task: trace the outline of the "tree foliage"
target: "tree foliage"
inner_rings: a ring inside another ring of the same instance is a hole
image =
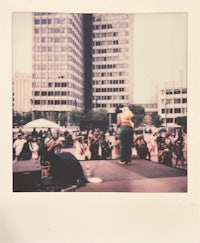
[[[152,120],[152,125],[154,125],[156,127],[160,127],[162,122],[161,123],[161,119],[157,112],[153,112],[151,116]]]
[[[133,113],[134,115],[133,120],[135,127],[138,127],[142,122],[145,115],[145,111],[143,107],[139,105],[130,105],[129,108]]]
[[[19,127],[24,125],[32,120],[32,117],[31,112],[14,112],[13,115],[13,126]]]

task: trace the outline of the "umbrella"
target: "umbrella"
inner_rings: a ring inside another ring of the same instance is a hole
[[[57,124],[53,122],[43,118],[39,119],[37,119],[30,122],[24,125],[24,128],[59,128],[61,127]]]

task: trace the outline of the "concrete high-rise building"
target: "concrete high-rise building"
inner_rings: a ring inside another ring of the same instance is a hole
[[[44,112],[46,116],[53,119],[56,112],[69,111],[82,109],[84,105],[84,83],[83,60],[83,27],[82,14],[50,13],[33,13],[33,55],[32,78],[32,108],[33,112],[38,111]]]
[[[129,14],[76,14],[54,13],[33,13],[33,58],[32,91],[32,108],[33,112],[40,111],[50,118],[55,117],[55,112],[70,111],[75,109],[79,110],[83,109],[87,112],[92,109],[106,109],[108,113],[114,114],[117,106],[121,104],[133,103],[133,15]]]
[[[31,110],[31,95],[32,85],[31,78],[31,74],[23,73],[15,73],[13,76],[13,111],[21,113],[22,112],[30,112]]]
[[[133,15],[129,14],[93,14],[93,19],[92,26],[93,24],[92,37],[92,76],[93,98],[93,108],[100,109],[98,108],[105,109],[110,113],[114,113],[118,104],[127,104],[133,102]]]

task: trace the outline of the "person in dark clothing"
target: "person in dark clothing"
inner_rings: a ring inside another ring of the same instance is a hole
[[[140,137],[137,137],[134,143],[137,153],[139,159],[149,159],[149,160],[151,159],[151,155],[149,150],[147,146],[147,142],[144,140],[143,136],[138,136]]]
[[[30,143],[32,139],[32,135],[29,134],[26,140],[26,141],[23,146],[22,150],[20,154],[21,160],[30,160],[32,156],[32,153],[29,147],[29,143]]]
[[[131,110],[128,109],[130,108],[126,106],[122,108],[119,109],[123,112],[117,114],[117,125],[119,129],[119,147],[120,159],[118,162],[121,164],[129,164],[131,163],[132,153],[133,135],[133,124],[132,120],[133,114]]]
[[[106,142],[105,137],[102,131],[96,131],[95,133],[94,131],[94,136],[91,140],[90,144],[91,160],[107,159],[107,157],[109,157],[111,153],[111,149],[108,143]]]
[[[84,185],[87,181],[84,175],[84,173],[81,165],[74,155],[68,152],[63,152],[65,153],[53,154],[49,154],[45,157],[45,161],[44,164],[48,163],[49,170],[48,175],[43,178],[42,183],[45,186],[52,185],[56,185],[64,188],[65,187],[71,185],[75,185],[80,186]]]

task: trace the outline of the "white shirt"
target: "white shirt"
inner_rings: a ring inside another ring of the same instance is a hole
[[[23,139],[19,139],[15,140],[14,144],[13,145],[14,150],[15,148],[15,152],[16,156],[19,156],[23,148],[24,144],[25,142],[26,144],[26,140],[22,138]]]

